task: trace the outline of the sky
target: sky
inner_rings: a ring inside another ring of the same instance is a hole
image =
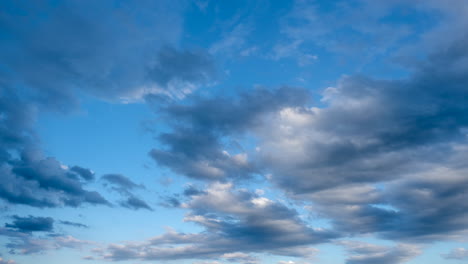
[[[39,1],[3,0],[0,4],[0,264],[149,264],[373,264],[459,264],[468,263],[468,4],[465,0],[357,0],[211,1],[43,0]]]

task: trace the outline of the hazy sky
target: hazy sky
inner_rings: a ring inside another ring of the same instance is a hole
[[[464,0],[389,0],[205,1],[43,0],[39,1],[2,0],[0,10],[0,264],[101,264],[118,262],[124,264],[219,264],[224,263],[257,264],[411,264],[468,263],[468,2]]]

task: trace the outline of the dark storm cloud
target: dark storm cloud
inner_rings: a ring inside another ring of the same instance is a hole
[[[315,254],[316,250],[308,246],[312,244],[323,243],[337,237],[336,233],[322,229],[313,229],[300,219],[296,211],[287,207],[282,204],[243,190],[234,190],[231,184],[212,184],[204,193],[192,195],[190,200],[180,206],[189,210],[183,221],[194,223],[204,228],[203,232],[190,234],[180,233],[170,229],[164,234],[153,238],[142,243],[116,244],[102,250],[101,254],[110,260],[125,260],[134,259],[157,260],[191,259],[196,258],[204,259],[221,258],[227,259],[246,258],[248,253],[261,252],[300,257],[307,257]]]
[[[259,171],[250,161],[247,153],[238,153],[233,155],[224,150],[225,146],[220,139],[224,136],[235,135],[241,135],[246,129],[256,125],[262,121],[262,117],[279,109],[286,106],[296,106],[303,105],[309,97],[308,93],[302,89],[283,87],[275,90],[257,89],[252,92],[242,94],[236,99],[223,97],[213,98],[204,98],[196,97],[188,104],[171,104],[161,107],[162,114],[172,126],[173,131],[162,133],[158,136],[159,141],[167,148],[161,149],[153,149],[149,154],[160,164],[168,167],[176,172],[192,178],[211,180],[224,180],[228,178],[245,178]]]
[[[6,222],[5,227],[14,229],[20,232],[29,232],[40,231],[49,232],[53,231],[53,226],[54,220],[50,217],[36,217],[32,216],[24,217],[20,217],[15,215],[15,216],[11,217],[14,219],[12,223],[7,223]]]

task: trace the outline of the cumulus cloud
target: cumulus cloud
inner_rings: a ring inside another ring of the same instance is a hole
[[[467,102],[465,94],[468,83],[466,76],[468,51],[464,44],[466,36],[446,44],[445,49],[432,53],[425,62],[420,64],[411,77],[400,80],[377,80],[362,76],[348,76],[341,79],[336,86],[325,89],[322,99],[324,107],[286,107],[272,115],[272,121],[254,129],[260,138],[259,153],[263,166],[272,172],[270,179],[293,197],[312,201],[314,213],[329,219],[339,231],[353,233],[377,233],[386,238],[412,240],[429,240],[451,238],[458,232],[467,231],[465,209],[463,205],[452,207],[447,204],[459,204],[465,197],[462,187],[465,183],[466,168],[461,161],[466,155]]]
[[[188,234],[169,229],[166,233],[143,242],[111,245],[100,252],[104,258],[114,260],[142,259],[149,260],[197,259],[214,259],[219,258],[231,261],[240,261],[246,263],[255,263],[256,259],[250,256],[249,253],[264,252],[274,254],[301,257],[309,257],[315,254],[316,250],[308,245],[326,242],[338,235],[328,230],[311,228],[299,218],[297,212],[280,203],[264,198],[264,203],[256,203],[261,197],[245,190],[236,190],[230,183],[214,183],[203,193],[192,195],[190,200],[180,206],[189,210],[185,217],[184,221],[193,223],[203,228],[204,232]]]
[[[287,87],[274,90],[258,89],[250,93],[243,94],[235,99],[223,97],[207,98],[193,97],[188,104],[169,104],[160,108],[163,116],[171,125],[173,130],[159,134],[158,139],[165,148],[153,149],[150,153],[157,163],[168,167],[175,172],[192,178],[210,180],[222,180],[232,178],[247,178],[258,172],[258,168],[250,161],[248,153],[243,151],[238,153],[229,153],[221,141],[222,137],[236,134],[240,134],[250,127],[261,121],[261,116],[265,115],[287,105],[299,105],[305,102],[309,96],[305,90]]]

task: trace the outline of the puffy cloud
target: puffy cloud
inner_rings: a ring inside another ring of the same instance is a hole
[[[258,154],[265,169],[272,173],[270,179],[279,187],[287,191],[291,197],[313,201],[312,212],[329,219],[334,227],[340,232],[359,233],[376,233],[386,238],[412,240],[448,239],[467,230],[465,208],[459,201],[466,199],[463,189],[465,182],[466,167],[462,161],[466,154],[466,130],[468,126],[466,92],[468,81],[466,77],[468,50],[464,44],[466,35],[447,43],[444,49],[433,53],[413,73],[409,78],[400,80],[376,80],[361,76],[343,77],[336,86],[325,89],[322,99],[323,107],[286,107],[270,116],[271,121],[253,129],[259,138]]]
[[[84,183],[79,180],[75,175],[54,158],[44,158],[35,154],[31,155],[27,152],[23,152],[24,156],[20,159],[12,159],[7,163],[0,164],[0,170],[3,176],[0,181],[2,182],[0,189],[0,197],[12,204],[23,204],[36,207],[52,207],[67,206],[76,207],[85,203],[97,205],[109,205],[109,202],[97,192],[84,189]]]
[[[260,252],[301,257],[309,257],[315,254],[316,250],[308,246],[312,244],[322,243],[337,237],[336,233],[327,230],[311,228],[299,218],[297,212],[275,201],[259,204],[254,202],[260,198],[257,194],[242,190],[235,190],[231,184],[214,183],[202,193],[190,196],[190,200],[180,206],[189,210],[183,221],[195,223],[203,228],[204,232],[188,234],[180,233],[170,229],[164,234],[140,243],[115,244],[103,249],[101,253],[104,258],[115,260],[137,259],[154,260],[193,259],[222,259],[247,263],[255,263],[255,259],[247,254]]]
[[[259,172],[256,166],[250,161],[248,153],[243,152],[235,154],[227,152],[222,142],[222,137],[241,133],[260,122],[262,116],[286,106],[303,104],[309,97],[306,90],[286,87],[274,90],[258,89],[250,93],[243,94],[236,99],[223,97],[217,98],[206,98],[194,97],[189,104],[169,104],[160,108],[162,114],[172,127],[173,131],[161,133],[158,137],[160,143],[167,148],[153,149],[150,154],[158,164],[166,166],[178,173],[193,178],[209,180],[224,180],[230,178],[245,178]]]

